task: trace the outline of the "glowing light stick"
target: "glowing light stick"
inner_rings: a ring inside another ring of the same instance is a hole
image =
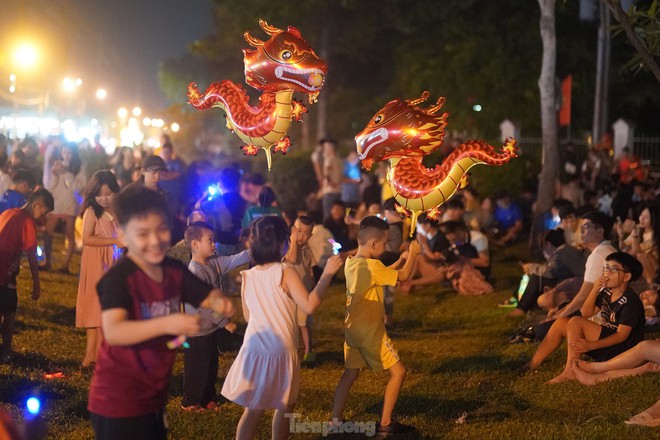
[[[332,245],[333,249],[333,255],[338,255],[342,247],[342,245],[334,240],[333,239],[329,239],[328,242]]]
[[[185,348],[189,348],[189,344],[187,342],[187,337],[183,335],[181,335],[167,342],[167,345],[168,349],[172,350],[182,346]]]

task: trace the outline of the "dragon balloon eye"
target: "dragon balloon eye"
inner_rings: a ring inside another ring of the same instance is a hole
[[[376,124],[381,123],[383,119],[382,115],[379,115],[375,117],[373,121]]]
[[[292,54],[291,51],[285,50],[287,51],[282,52],[281,56],[283,60],[287,61],[291,59],[292,58]]]

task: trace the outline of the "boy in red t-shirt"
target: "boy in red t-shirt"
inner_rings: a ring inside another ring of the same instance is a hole
[[[21,253],[25,252],[29,263],[33,281],[32,300],[38,300],[40,296],[40,288],[38,266],[36,250],[37,246],[35,220],[39,220],[55,207],[51,193],[45,189],[39,189],[31,195],[26,205],[21,208],[8,209],[0,214],[0,243],[2,243],[2,252],[0,252],[0,317],[2,321],[2,344],[1,356],[3,362],[10,362],[13,354],[12,341],[17,303],[17,278],[20,268]]]
[[[163,440],[167,438],[165,407],[167,402],[169,381],[176,354],[176,341],[183,342],[177,335],[193,336],[199,333],[199,315],[189,315],[181,312],[182,303],[186,302],[196,307],[212,308],[215,312],[230,318],[234,313],[233,303],[218,290],[200,280],[178,261],[165,257],[170,243],[169,213],[164,198],[156,192],[140,185],[124,189],[113,200],[113,209],[119,224],[119,238],[129,251],[102,277],[97,286],[102,312],[102,326],[104,337],[90,387],[88,408],[96,439],[151,440]]]

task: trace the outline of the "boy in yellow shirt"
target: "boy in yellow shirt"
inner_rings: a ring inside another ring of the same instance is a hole
[[[397,433],[409,431],[413,428],[402,424],[391,418],[393,411],[406,375],[406,371],[386,332],[384,321],[384,309],[383,286],[395,286],[398,281],[405,281],[410,277],[417,256],[420,252],[419,244],[415,241],[411,243],[407,261],[401,270],[394,269],[400,264],[401,259],[391,266],[385,267],[378,259],[386,249],[389,227],[386,221],[374,216],[367,216],[360,223],[358,234],[358,249],[355,256],[346,258],[345,273],[347,288],[344,353],[345,357],[345,370],[335,391],[332,423],[337,424],[343,421],[342,416],[351,387],[359,375],[361,368],[368,367],[375,371],[389,370],[390,378],[386,387],[381,418],[376,431],[381,434]]]

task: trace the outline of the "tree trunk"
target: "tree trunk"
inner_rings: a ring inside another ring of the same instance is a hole
[[[318,140],[328,135],[326,122],[327,116],[327,100],[329,95],[328,84],[325,84],[318,98],[317,116],[316,137]],[[330,19],[323,22],[321,30],[319,56],[326,61],[329,66],[329,57]]]
[[[559,161],[557,110],[555,106],[556,100],[555,96],[556,46],[555,18],[556,0],[538,0],[541,12],[540,29],[543,47],[542,65],[539,83],[541,106],[542,136],[542,166],[539,181],[536,212],[541,213],[550,209],[554,201],[555,180],[558,175]]]

